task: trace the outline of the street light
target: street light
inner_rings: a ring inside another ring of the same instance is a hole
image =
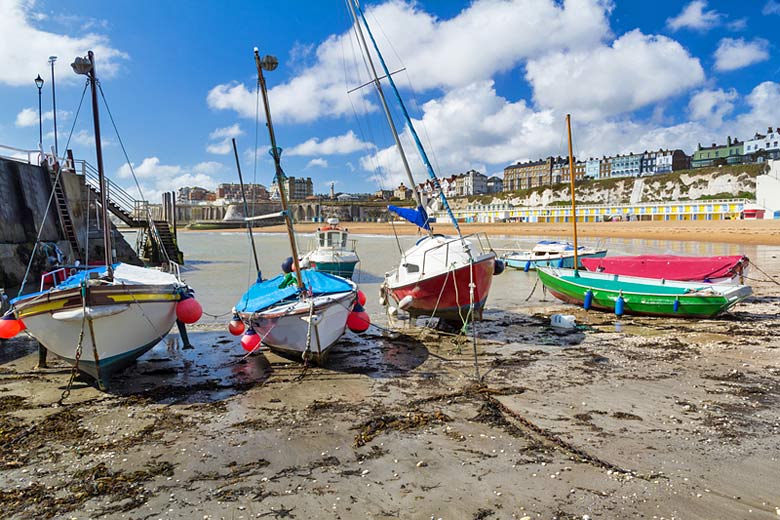
[[[39,147],[38,147],[41,152],[43,151],[42,144],[42,89],[44,82],[39,73],[34,81],[36,86],[38,90],[39,98]]]
[[[57,56],[49,56],[49,63],[51,66],[52,94],[53,102],[53,119],[54,129],[55,151],[55,156],[59,157],[58,156],[58,145],[57,128],[56,105],[55,79],[54,76],[54,64],[57,60]]]

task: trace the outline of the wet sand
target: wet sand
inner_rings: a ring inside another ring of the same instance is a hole
[[[628,222],[578,223],[578,236],[598,238],[633,238],[653,240],[705,241],[752,245],[780,245],[780,220],[723,220],[725,221]],[[484,224],[464,224],[460,225],[464,233],[486,232],[490,237],[503,236],[520,236],[570,237],[572,233],[571,225],[566,223],[546,224],[540,223]],[[417,227],[409,224],[351,222],[342,224],[355,234],[400,235],[413,235],[417,233]],[[309,223],[298,223],[295,229],[302,233],[310,233],[323,224]],[[442,222],[434,224],[434,231],[449,234],[455,233],[451,224]],[[268,232],[285,232],[284,226],[271,226],[256,229],[257,233]]]
[[[548,299],[535,308],[489,312],[479,329],[479,384],[476,380],[470,340],[419,328],[393,333],[348,334],[332,354],[330,367],[307,369],[270,354],[245,357],[236,340],[225,332],[196,327],[191,334],[196,350],[181,350],[175,333],[117,379],[106,394],[78,381],[63,406],[57,404],[70,370],[54,361],[47,370],[33,371],[37,357],[30,342],[18,339],[2,344],[0,359],[0,505],[6,518],[462,518],[477,519],[500,518],[777,518],[780,505],[780,349],[777,286],[766,283],[755,285],[757,294],[722,319],[701,322],[628,317],[616,324],[613,315],[587,312]],[[584,330],[558,331],[548,327],[549,313],[575,313]]]

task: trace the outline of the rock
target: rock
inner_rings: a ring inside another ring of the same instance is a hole
[[[428,466],[427,462],[420,460],[422,461],[417,462],[416,467],[421,468],[419,467],[424,467]]]

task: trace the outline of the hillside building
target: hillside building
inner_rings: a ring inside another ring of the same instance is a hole
[[[780,127],[775,129],[768,127],[766,135],[762,134],[756,133],[753,138],[744,142],[744,153],[749,154],[767,159],[780,159]],[[762,150],[766,154],[759,154]]]
[[[745,162],[744,151],[744,143],[735,138],[733,140],[728,136],[726,145],[718,145],[714,143],[709,147],[702,147],[699,142],[697,149],[692,156],[691,165],[694,168],[723,165],[728,164],[740,164]]]

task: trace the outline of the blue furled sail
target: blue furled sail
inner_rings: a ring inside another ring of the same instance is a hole
[[[430,231],[429,218],[423,206],[418,206],[417,209],[398,207],[389,204],[388,209],[408,221],[423,229]]]
[[[259,312],[284,302],[297,301],[300,290],[294,282],[291,276],[287,281],[284,274],[252,285],[242,297],[235,308],[237,312]],[[314,296],[348,292],[353,291],[353,284],[343,279],[323,272],[308,270],[302,270],[301,275],[304,286]]]

